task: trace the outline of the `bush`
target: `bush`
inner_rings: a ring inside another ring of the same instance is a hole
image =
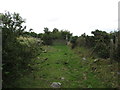
[[[77,41],[78,36],[73,36],[71,40],[72,46],[71,48],[73,48],[71,49],[75,48],[76,44],[77,45],[76,41]]]
[[[13,13],[15,14],[11,14],[8,12],[9,13],[2,14],[2,19],[1,17],[2,23],[2,40],[3,38],[2,43],[2,64],[3,72],[2,70],[3,82],[3,87],[6,87],[11,86],[14,87],[14,85],[12,86],[13,82],[19,77],[24,73],[22,72],[26,72],[29,68],[28,64],[30,64],[34,62],[33,59],[34,58],[38,55],[40,49],[39,49],[40,47],[37,42],[30,42],[29,39],[27,43],[24,39],[19,41],[18,39],[20,36],[21,35],[22,37],[23,32],[25,28],[25,27],[22,26],[22,23],[26,22],[18,15],[20,14]],[[24,43],[21,43],[22,42]]]
[[[85,46],[86,45],[86,41],[84,37],[80,36],[76,41],[77,46]]]
[[[99,44],[98,42],[94,48],[95,53],[100,57],[103,58],[109,58],[109,49],[110,51],[109,45],[108,47],[105,43],[99,42]]]
[[[50,34],[44,34],[42,40],[43,40],[45,45],[52,45],[52,38]]]

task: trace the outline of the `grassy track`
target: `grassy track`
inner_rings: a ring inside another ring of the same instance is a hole
[[[62,45],[58,45],[56,46],[48,46],[43,47],[47,50],[47,53],[43,53],[38,57],[39,58],[35,61],[40,64],[36,64],[36,66],[38,70],[36,71],[34,71],[28,75],[27,75],[16,81],[17,85],[18,86],[22,88],[51,88],[51,86],[50,86],[52,82],[58,82],[62,83],[61,89],[62,88],[103,88],[107,87],[96,75],[96,74],[91,71],[91,61],[88,57],[87,60],[82,60],[82,57],[79,56],[72,51],[68,46]],[[60,79],[63,78],[65,79]]]

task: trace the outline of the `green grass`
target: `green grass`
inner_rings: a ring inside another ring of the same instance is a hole
[[[112,75],[110,73],[110,75],[103,78],[100,77],[101,74],[102,75],[104,75],[104,73],[102,73],[102,71],[105,72],[107,71],[105,70],[100,71],[100,70],[104,68],[104,69],[108,69],[107,66],[102,63],[99,63],[99,65],[93,63],[93,59],[90,58],[85,55],[85,49],[80,49],[78,48],[74,50],[71,50],[68,46],[64,45],[56,45],[52,46],[45,46],[42,48],[46,49],[47,53],[43,53],[39,56],[37,58],[39,59],[36,59],[36,63],[40,63],[36,65],[37,70],[29,74],[22,77],[16,81],[16,82],[17,87],[24,88],[51,88],[51,86],[50,86],[52,82],[61,82],[62,84],[61,88],[105,88],[112,87],[112,86],[111,86],[113,82],[103,82],[103,80],[107,77],[108,77],[107,80],[111,78]],[[100,75],[98,74],[97,72],[93,72],[91,68],[92,67],[96,67],[98,68],[98,72],[100,72],[100,74]],[[87,60],[82,60],[83,57],[86,57]],[[100,65],[102,64],[102,65],[103,68],[100,68]],[[64,77],[64,80],[61,79],[61,77]],[[115,86],[116,86],[115,82],[113,86],[113,87]],[[116,79],[117,78],[113,79],[115,81]],[[49,58],[46,60],[44,59]],[[76,53],[79,52],[81,53]],[[107,72],[106,74],[108,75]],[[86,52],[88,52],[87,50]],[[79,51],[80,50],[82,51]],[[65,64],[66,63],[68,64]]]

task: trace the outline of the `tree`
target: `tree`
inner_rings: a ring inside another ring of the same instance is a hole
[[[54,28],[52,32],[55,33],[59,32],[60,31],[56,28]]]
[[[72,35],[72,33],[71,33],[67,30],[63,30],[65,31],[61,30],[61,39],[65,39],[64,40],[66,39],[66,34],[68,38],[68,41]]]
[[[48,28],[46,26],[43,31],[44,31],[45,34],[49,34],[50,32]]]
[[[44,42],[44,44],[48,45],[52,45],[52,38],[51,33],[47,27],[45,29],[44,27],[44,31],[43,29],[44,33],[42,39]]]

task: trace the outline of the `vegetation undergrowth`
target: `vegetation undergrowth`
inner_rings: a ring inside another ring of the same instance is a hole
[[[56,45],[52,46],[43,46],[43,47],[46,51],[37,57],[36,63],[36,67],[39,69],[36,71],[33,70],[32,74],[26,75],[20,79],[17,80],[16,83],[20,88],[28,88],[26,87],[33,88],[51,88],[51,86],[50,86],[52,82],[60,82],[62,83],[62,87],[60,88],[107,88],[111,87],[112,88],[117,87],[117,81],[116,71],[113,71],[113,69],[115,69],[117,68],[116,63],[114,64],[115,66],[108,64],[110,63],[106,60],[103,60],[99,62],[94,62],[94,59],[88,58],[90,57],[86,57],[85,56],[86,60],[83,60],[83,56],[81,55],[79,56],[72,51],[69,46],[63,45]],[[84,52],[88,53],[87,50],[83,49],[85,50],[80,52]],[[74,51],[76,51],[75,48]],[[81,50],[84,48],[80,49]],[[80,53],[83,54],[85,53]],[[112,68],[112,71],[109,70],[111,70]],[[65,79],[62,79],[63,78]]]
[[[86,64],[85,62],[84,66],[88,66],[89,67],[89,71],[93,73],[94,75],[95,73],[95,77],[100,79],[103,85],[106,85],[104,86],[112,88],[116,87],[119,87],[119,77],[118,70],[119,72],[118,66],[119,68],[119,63],[117,61],[113,61],[112,64],[110,58],[106,59],[100,58],[94,53],[91,54],[92,50],[93,49],[89,49],[84,47],[76,47],[74,50],[75,53],[79,55],[79,57],[82,57],[87,59]]]

